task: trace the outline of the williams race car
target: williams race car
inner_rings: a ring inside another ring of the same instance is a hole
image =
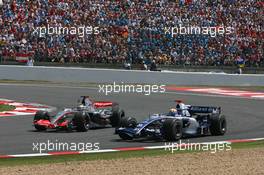
[[[207,135],[212,135],[216,136],[225,134],[227,125],[226,124],[226,120],[224,115],[221,115],[221,107],[201,106],[196,106],[186,105],[179,101],[175,109],[171,109],[169,113],[163,114],[154,114],[147,119],[139,123],[137,123],[136,119],[131,117],[125,117],[121,119],[121,128],[116,129],[116,133],[124,140],[131,140],[135,138],[148,137],[159,139],[164,139],[168,141],[177,141],[183,137],[187,137]]]
[[[119,127],[121,119],[125,116],[124,110],[120,110],[118,103],[111,102],[107,101],[101,101],[93,102],[86,96],[81,96],[81,103],[78,107],[74,108],[69,108],[59,112],[55,116],[51,116],[48,112],[44,111],[39,111],[35,114],[33,122],[34,127],[39,131],[44,131],[48,129],[65,130],[70,131],[75,130],[80,132],[84,132],[91,128],[99,128],[111,126],[114,127]]]

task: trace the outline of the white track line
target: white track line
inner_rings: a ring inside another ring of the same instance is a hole
[[[163,146],[148,146],[144,147],[120,148],[107,149],[99,150],[83,151],[69,152],[57,152],[43,153],[39,153],[21,154],[1,155],[0,154],[0,159],[9,158],[13,158],[32,157],[53,156],[60,155],[71,155],[82,154],[101,153],[105,153],[114,152],[127,151],[136,150],[140,151],[145,150],[164,149],[171,147],[173,145],[167,145]],[[264,138],[252,138],[250,139],[239,139],[223,141],[206,142],[196,143],[188,143],[191,144],[199,144],[203,145],[207,144],[208,145],[224,143],[237,143],[250,142],[254,142],[264,140]],[[186,143],[182,143],[182,145],[186,145]]]

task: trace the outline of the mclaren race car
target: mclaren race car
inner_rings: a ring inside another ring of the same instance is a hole
[[[177,141],[183,137],[187,137],[208,135],[212,135],[216,136],[225,134],[227,127],[225,116],[221,114],[221,107],[203,106],[196,106],[186,105],[179,101],[175,109],[171,109],[169,113],[161,114],[153,114],[147,119],[139,123],[137,123],[136,119],[131,117],[125,117],[121,119],[121,127],[116,129],[116,133],[124,140],[131,140],[135,138],[148,137],[170,141]]]
[[[88,96],[81,96],[81,103],[78,107],[65,109],[59,112],[54,116],[49,115],[49,113],[45,111],[39,111],[35,114],[33,122],[34,127],[39,131],[44,131],[48,129],[64,130],[71,131],[75,130],[80,132],[84,132],[91,128],[114,127],[119,127],[120,125],[121,117],[122,119],[125,115],[124,111],[119,109],[119,104],[114,102],[106,101],[100,101],[94,102],[90,100]]]

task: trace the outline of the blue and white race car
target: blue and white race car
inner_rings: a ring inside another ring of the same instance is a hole
[[[154,114],[147,119],[139,123],[137,123],[136,119],[131,117],[126,117],[122,118],[121,123],[121,128],[116,129],[116,133],[124,140],[131,140],[137,138],[146,137],[150,137],[158,139],[164,139],[168,141],[176,141],[184,137],[208,135],[212,135],[216,136],[225,134],[227,127],[225,115],[221,115],[221,107],[205,106],[196,106],[186,105],[180,101],[177,101],[176,108],[171,109],[169,113],[163,114]]]

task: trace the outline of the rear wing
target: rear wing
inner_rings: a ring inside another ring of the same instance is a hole
[[[99,108],[112,107],[115,103],[108,101],[97,101],[92,104],[96,107],[94,108]]]
[[[204,106],[191,106],[189,109],[189,111],[191,114],[200,113],[204,114],[209,113],[213,113],[220,114],[221,112],[221,107]]]

